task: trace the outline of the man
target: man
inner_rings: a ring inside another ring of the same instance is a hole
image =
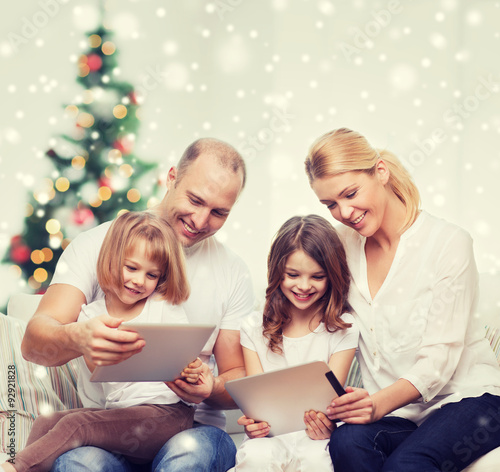
[[[223,429],[225,421],[220,409],[235,408],[234,403],[225,390],[225,381],[245,375],[243,358],[239,340],[239,321],[253,309],[253,292],[247,267],[239,258],[212,237],[223,225],[244,186],[246,177],[244,161],[234,148],[223,142],[209,137],[196,141],[187,148],[177,166],[170,169],[167,181],[167,194],[154,210],[163,216],[174,229],[185,250],[188,278],[191,288],[190,299],[183,305],[190,322],[217,324],[216,331],[209,342],[212,347],[199,356],[213,369],[212,353],[217,364],[218,376],[214,377],[211,370],[206,366],[203,384],[193,385],[181,380],[168,383],[169,387],[185,401],[200,404],[196,411],[194,427],[175,436],[166,443],[153,462],[151,470],[158,472],[196,470],[225,471],[234,465],[235,445]],[[108,222],[78,236],[66,249],[61,257],[52,281],[28,327],[22,345],[23,356],[30,361],[44,365],[60,365],[83,354],[98,365],[107,365],[117,363],[140,351],[145,343],[134,333],[114,329],[120,322],[106,314],[85,322],[76,322],[82,305],[103,296],[97,283],[95,269],[98,253],[109,224]],[[83,447],[66,453],[57,460],[53,470],[132,471],[135,467],[123,458],[97,448]]]

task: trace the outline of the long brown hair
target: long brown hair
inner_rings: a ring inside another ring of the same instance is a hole
[[[386,163],[390,174],[388,184],[397,197],[402,201],[406,208],[406,216],[401,231],[406,230],[412,225],[418,215],[420,203],[420,194],[410,175],[395,155],[389,151],[372,147],[365,137],[358,132],[345,128],[339,128],[325,134],[316,140],[311,147],[305,162],[305,168],[310,184],[315,180],[334,176],[343,173],[352,171],[357,172],[364,172],[370,175],[374,175],[377,162],[380,158]]]
[[[162,272],[157,285],[155,292],[163,298],[173,304],[179,304],[187,300],[190,290],[186,275],[185,262],[183,251],[174,231],[167,222],[154,214],[147,212],[125,212],[114,220],[105,237],[99,253],[97,265],[97,276],[98,282],[105,294],[115,290],[123,284],[123,261],[138,241],[145,241],[148,259],[155,261]]]
[[[284,276],[286,263],[289,256],[297,250],[301,250],[319,264],[325,273],[328,283],[326,292],[318,302],[318,310],[321,314],[321,320],[329,332],[350,327],[350,324],[341,321],[341,315],[350,309],[347,299],[350,285],[350,275],[343,246],[333,226],[325,219],[317,215],[294,216],[284,223],[277,233],[272,243],[267,263],[268,269],[268,286],[266,290],[266,299],[263,317],[263,334],[267,338],[269,348],[274,352],[282,354],[283,328],[291,319],[288,313],[290,303],[281,290],[280,286]]]

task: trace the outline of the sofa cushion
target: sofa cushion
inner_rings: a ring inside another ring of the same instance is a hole
[[[12,446],[17,452],[24,447],[33,421],[40,414],[82,406],[76,391],[76,365],[74,361],[60,367],[45,367],[28,362],[22,357],[21,348],[21,343],[26,326],[24,321],[0,313],[0,445],[0,452],[9,452]]]

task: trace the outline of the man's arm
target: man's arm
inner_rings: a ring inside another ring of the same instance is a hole
[[[238,330],[232,330],[222,329],[219,333],[213,349],[213,352],[217,363],[218,375],[215,379],[212,395],[204,402],[215,409],[231,409],[238,408],[226,390],[225,385],[226,381],[244,377],[246,374],[243,353],[240,343],[240,334]]]
[[[84,294],[74,286],[66,284],[56,284],[50,286],[42,298],[37,310],[28,324],[22,343],[21,349],[25,359],[35,363],[47,366],[54,366],[61,365],[74,358],[84,355],[96,365],[107,365],[117,363],[140,351],[144,345],[144,340],[138,340],[137,333],[113,329],[120,325],[121,321],[106,314],[84,322],[77,322],[81,307],[86,301]]]
[[[29,361],[46,366],[62,365],[72,359],[81,355],[79,348],[75,345],[71,331],[70,323],[77,321],[81,305],[85,303],[85,296],[80,290],[70,285],[57,284],[49,287],[43,296],[37,309],[27,326],[21,347],[24,358]]]

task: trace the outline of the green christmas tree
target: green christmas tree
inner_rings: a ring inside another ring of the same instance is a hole
[[[117,79],[118,75],[116,47],[112,40],[112,32],[101,26],[88,35],[88,49],[78,60],[78,83],[84,87],[81,103],[68,105],[65,110],[75,121],[74,131],[60,136],[59,143],[45,153],[54,165],[54,172],[44,179],[30,197],[22,233],[13,237],[2,262],[11,264],[11,270],[19,277],[21,286],[26,284],[26,291],[43,293],[49,284],[59,257],[72,238],[82,231],[114,218],[121,210],[141,210],[153,203],[156,184],[148,184],[141,194],[141,178],[157,165],[143,161],[134,155],[134,144],[139,122],[138,114],[139,106],[133,86]]]

